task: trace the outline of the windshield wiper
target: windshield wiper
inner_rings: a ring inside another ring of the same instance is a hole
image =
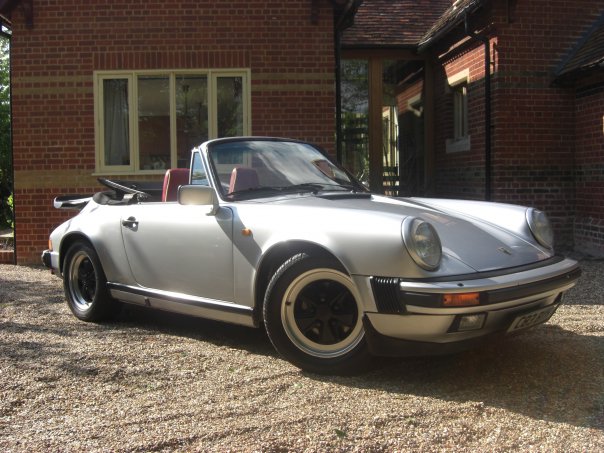
[[[228,195],[247,193],[268,191],[271,192],[314,192],[318,191],[322,189],[323,184],[313,183],[305,183],[303,184],[299,184],[287,186],[266,186],[254,187],[246,189],[236,191],[228,193]]]
[[[342,191],[351,192],[364,192],[364,190],[360,190],[360,188],[350,183],[320,183],[320,185],[329,187],[330,188],[338,188],[344,190]]]
[[[338,192],[360,192],[357,187],[351,184],[321,183],[302,183],[286,186],[263,186],[234,191],[227,194],[228,197],[237,197],[243,195],[258,195],[266,192],[270,194],[277,193],[307,193],[309,192],[315,195],[325,191],[339,189]]]
[[[241,190],[234,191],[227,194],[228,197],[251,194],[257,195],[264,192],[273,193],[304,192],[309,192],[316,193],[322,189],[322,185],[320,184],[304,183],[306,184],[300,184],[288,186],[266,186],[254,187]]]

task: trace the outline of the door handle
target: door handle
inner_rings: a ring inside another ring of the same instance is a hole
[[[131,216],[124,220],[122,220],[122,225],[126,227],[131,229],[136,230],[138,226],[138,222],[136,218]]]

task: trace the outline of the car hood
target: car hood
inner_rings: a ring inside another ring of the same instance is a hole
[[[359,224],[375,226],[378,231],[383,224],[390,224],[394,216],[402,222],[408,216],[419,217],[431,223],[437,231],[441,240],[444,254],[479,272],[525,265],[550,258],[553,254],[541,248],[520,233],[495,224],[496,220],[490,221],[482,220],[466,214],[439,206],[438,203],[430,204],[430,199],[412,199],[392,198],[374,195],[370,197],[339,196],[320,196],[288,197],[270,201],[270,204],[294,207],[299,210],[330,209],[329,213],[322,214],[314,212],[308,215],[315,218],[340,218],[349,225],[351,218],[357,218]],[[524,222],[525,208],[513,207],[505,212],[506,216],[514,215],[518,217],[518,222]],[[306,215],[301,211],[298,215]],[[387,217],[390,221],[385,223]]]

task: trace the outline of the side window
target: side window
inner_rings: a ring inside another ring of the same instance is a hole
[[[200,152],[195,152],[193,156],[191,182],[191,184],[196,185],[202,185],[209,186],[207,175],[201,156]]]

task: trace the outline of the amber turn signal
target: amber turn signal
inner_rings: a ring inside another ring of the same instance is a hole
[[[448,307],[453,307],[474,306],[480,304],[480,293],[476,292],[477,293],[469,293],[447,294],[443,295],[443,306]]]

